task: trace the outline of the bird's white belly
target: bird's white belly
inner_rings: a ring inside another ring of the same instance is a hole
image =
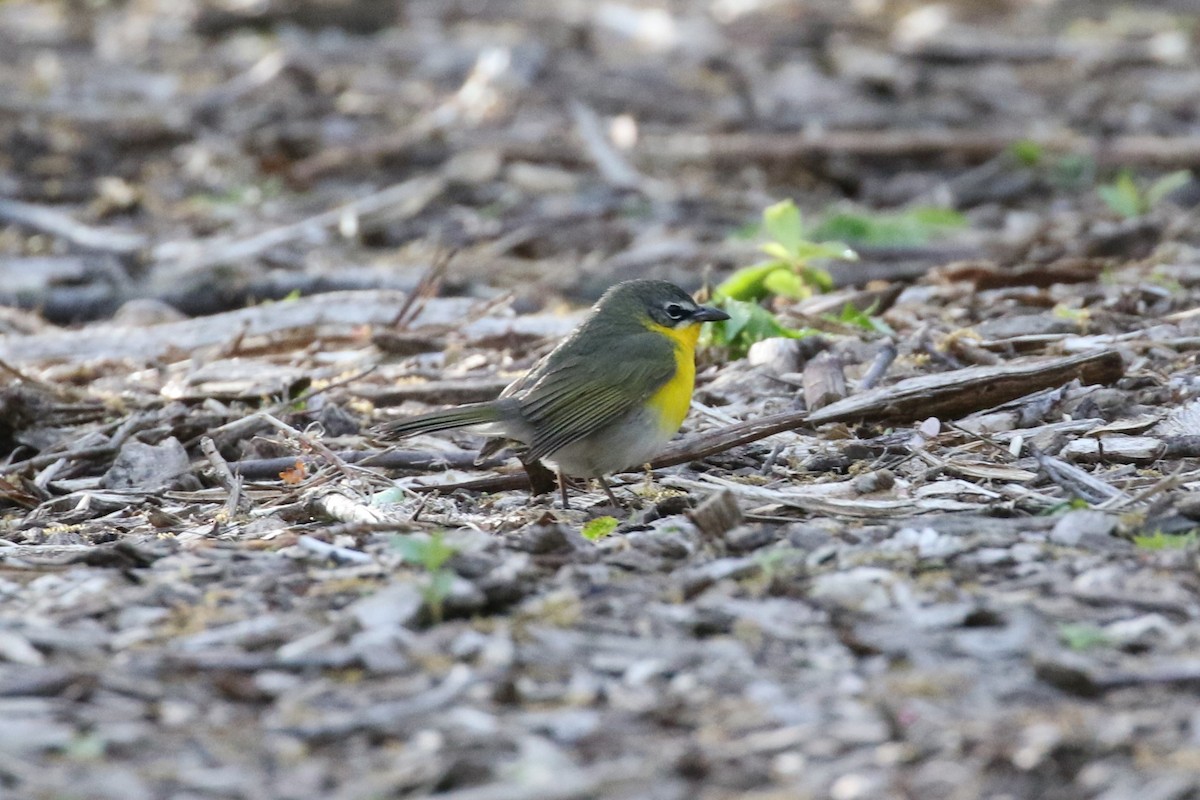
[[[563,447],[546,458],[568,475],[579,477],[596,477],[640,467],[654,458],[674,435],[677,430],[663,430],[656,413],[640,410],[628,415],[622,420],[597,433]]]

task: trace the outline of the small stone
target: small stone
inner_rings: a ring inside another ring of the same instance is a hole
[[[294,692],[303,686],[305,680],[300,676],[293,673],[276,670],[261,670],[254,673],[253,679],[255,686],[259,692],[268,697],[277,697]]]
[[[483,609],[487,604],[488,600],[484,591],[472,582],[456,575],[451,581],[448,591],[442,601],[445,612],[448,616],[468,616]]]
[[[748,577],[760,571],[761,565],[750,557],[719,559],[697,567],[682,571],[682,588],[686,597],[693,597],[719,581],[729,579],[739,579]]]
[[[468,660],[474,658],[480,654],[488,644],[488,636],[474,629],[467,629],[457,636],[450,644],[449,653],[458,660]]]
[[[1124,648],[1148,649],[1162,644],[1173,645],[1181,644],[1185,636],[1184,632],[1159,613],[1151,613],[1129,619],[1116,621],[1103,627],[1104,633],[1114,644]]]
[[[363,630],[379,628],[408,626],[417,622],[424,604],[424,596],[420,588],[412,582],[398,581],[382,588],[373,594],[359,600],[350,605],[347,610]]]
[[[688,521],[673,520],[668,524],[657,524],[649,531],[634,531],[625,536],[631,546],[644,550],[652,555],[665,559],[678,560],[691,556],[697,549],[696,532]],[[688,530],[681,530],[685,525]]]
[[[26,638],[15,631],[0,629],[0,661],[31,666],[41,666],[45,660],[41,652],[34,647]]]
[[[754,342],[750,347],[747,353],[746,360],[752,366],[763,366],[775,374],[779,375],[797,372],[801,369],[802,353],[800,340],[781,337],[773,337]]]
[[[180,476],[188,472],[190,463],[187,453],[182,444],[175,437],[168,437],[155,446],[135,440],[128,441],[121,448],[111,467],[101,478],[101,486],[110,489],[132,489],[148,492],[160,491],[171,487]]]
[[[507,182],[521,190],[533,194],[566,194],[574,192],[578,189],[579,177],[577,173],[563,169],[525,162],[517,162],[510,165],[506,171]]]
[[[378,675],[401,673],[411,668],[411,664],[403,649],[403,641],[396,636],[395,629],[379,627],[361,631],[353,635],[345,648],[352,653],[368,672]]]
[[[726,488],[704,500],[689,516],[705,536],[714,539],[721,537],[740,523],[742,515],[735,496]]]
[[[1049,534],[1049,542],[1073,548],[1086,538],[1093,539],[1108,538],[1116,527],[1117,521],[1114,516],[1099,511],[1081,509],[1070,511],[1062,515]]]
[[[984,547],[974,551],[972,560],[982,566],[994,566],[1013,562],[1012,555],[1007,547]]]
[[[520,537],[513,545],[515,549],[538,555],[571,551],[592,546],[577,530],[561,524],[548,524],[546,525],[535,525],[521,532]]]
[[[480,185],[493,181],[498,177],[503,166],[503,158],[499,151],[488,149],[465,150],[450,158],[443,167],[443,174],[448,181],[463,185]]]
[[[812,523],[795,523],[788,526],[786,530],[786,537],[789,544],[793,547],[807,551],[815,550],[831,543],[832,533],[828,530]]]
[[[1010,548],[1010,553],[1013,561],[1019,564],[1035,561],[1041,558],[1044,554],[1044,550],[1042,546],[1038,544],[1027,542],[1021,542],[1014,545]]]
[[[524,554],[517,554],[511,556],[485,576],[477,580],[477,585],[486,597],[488,607],[493,610],[498,610],[519,601],[534,589],[530,558]]]
[[[881,776],[850,773],[840,777],[830,786],[829,795],[834,800],[858,800],[880,796],[884,788]]]
[[[895,475],[890,470],[882,469],[857,476],[852,482],[852,486],[857,493],[868,494],[891,489],[895,484]]]
[[[180,321],[186,319],[186,315],[164,301],[153,298],[134,298],[124,303],[114,314],[113,321],[119,324],[134,327],[146,327],[163,323]]]
[[[731,552],[740,553],[756,550],[776,541],[776,530],[763,525],[740,525],[727,533],[725,537],[726,544]]]
[[[892,571],[871,567],[858,567],[842,572],[833,572],[817,576],[813,582],[811,592],[812,597],[849,610],[870,613],[912,605],[911,590],[903,579]]]
[[[957,537],[940,533],[931,528],[916,529],[912,528],[903,528],[881,544],[880,549],[886,551],[915,550],[919,558],[944,558],[962,551],[962,541]]]
[[[5,724],[0,727],[0,752],[4,752],[8,757],[18,757],[46,750],[65,750],[76,736],[74,725],[43,717],[17,718],[6,715]]]

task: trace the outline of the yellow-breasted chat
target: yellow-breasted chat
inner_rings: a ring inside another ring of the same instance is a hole
[[[699,304],[680,288],[666,281],[638,279],[614,285],[598,300],[588,317],[566,339],[492,401],[469,404],[394,421],[379,428],[381,438],[399,438],[425,432],[467,428],[519,444],[518,456],[526,463],[544,459],[558,468],[564,509],[568,504],[564,475],[597,479],[613,504],[618,504],[604,476],[647,463],[678,431],[688,411],[694,387],[696,342],[703,322],[729,319],[724,311]]]

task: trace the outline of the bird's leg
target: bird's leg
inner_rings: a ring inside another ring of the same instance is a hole
[[[564,510],[569,510],[570,506],[569,507],[568,491],[566,479],[561,469],[557,471],[558,476],[558,480],[561,494],[562,506]]]
[[[597,475],[596,479],[603,489],[612,505],[617,508],[622,508],[622,506],[612,491],[605,479],[602,475]]]

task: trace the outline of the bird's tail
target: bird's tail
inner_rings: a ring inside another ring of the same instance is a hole
[[[378,427],[375,432],[383,439],[398,439],[421,433],[454,429],[497,422],[500,416],[493,401],[465,405],[397,420]]]

